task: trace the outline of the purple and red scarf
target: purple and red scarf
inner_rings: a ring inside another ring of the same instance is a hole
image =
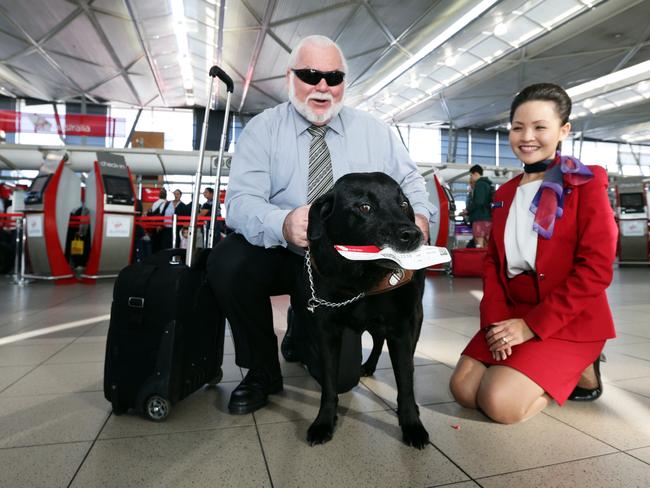
[[[594,176],[591,170],[576,158],[568,156],[562,156],[557,152],[555,158],[546,170],[543,181],[531,204],[530,211],[535,215],[533,230],[546,239],[550,239],[553,234],[556,218],[561,218],[563,213],[564,195],[567,188],[584,184],[591,180]]]

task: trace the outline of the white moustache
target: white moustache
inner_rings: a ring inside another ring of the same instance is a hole
[[[305,102],[307,102],[312,99],[319,100],[333,101],[334,99],[331,93],[313,93],[309,95],[306,98]]]

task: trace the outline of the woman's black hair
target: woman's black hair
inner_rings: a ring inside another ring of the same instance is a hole
[[[563,125],[569,121],[569,117],[571,113],[572,103],[570,98],[564,89],[558,85],[547,83],[537,83],[529,86],[520,91],[515,97],[511,105],[510,114],[510,122],[512,123],[516,109],[525,102],[534,101],[549,101],[554,103]]]

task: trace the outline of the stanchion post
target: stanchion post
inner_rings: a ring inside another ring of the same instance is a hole
[[[23,225],[22,217],[14,217],[16,234],[15,239],[15,247],[14,270],[14,279],[17,283],[20,278],[22,248],[21,245],[22,241]]]
[[[173,213],[172,220],[172,248],[177,248],[177,215]]]
[[[26,224],[26,217],[20,217],[21,224],[20,243],[20,269],[17,282],[18,286],[24,286],[27,282],[24,277],[25,273],[26,263]]]
[[[25,230],[26,226],[26,219],[27,218],[23,217],[22,228],[23,230],[21,234],[21,242],[22,246],[21,259],[21,275],[20,273],[21,282],[24,281],[24,278],[26,266],[26,234]]]

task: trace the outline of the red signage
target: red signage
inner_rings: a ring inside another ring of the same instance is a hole
[[[16,128],[17,124],[16,122],[18,113],[13,111],[4,110],[0,110],[0,130],[4,130],[6,134],[7,133],[13,133],[17,132]]]
[[[160,188],[144,187],[142,189],[142,202],[147,203],[152,203],[158,200],[160,191]]]
[[[12,191],[13,189],[8,186],[4,184],[0,184],[0,199],[7,199],[11,198]]]
[[[125,119],[119,119],[102,115],[74,114],[59,117],[62,131],[65,135],[76,136],[101,137],[123,137],[125,133]],[[8,133],[32,133],[55,134],[59,132],[55,114],[30,113],[0,110],[0,129]]]

